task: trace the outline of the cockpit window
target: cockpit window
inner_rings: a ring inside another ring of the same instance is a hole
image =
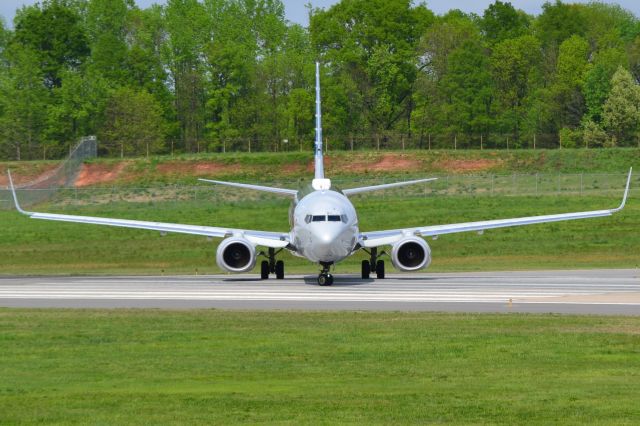
[[[340,222],[341,220],[341,216],[339,215],[328,215],[328,221],[331,222]]]
[[[315,222],[321,222],[326,221],[326,216],[324,215],[313,215],[312,217],[312,221]]]
[[[312,218],[312,216],[310,215],[306,215],[304,220],[307,224],[311,222]]]
[[[348,218],[346,214],[344,214],[340,216],[342,222],[346,224],[348,222]]]

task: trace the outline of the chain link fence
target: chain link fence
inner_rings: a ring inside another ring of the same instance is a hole
[[[448,175],[439,176],[437,181],[380,191],[377,195],[354,195],[354,199],[375,196],[385,198],[402,197],[463,196],[528,196],[561,194],[574,195],[592,195],[621,196],[626,182],[626,174],[581,173],[573,174]],[[50,206],[59,207],[108,204],[118,202],[144,203],[181,202],[224,203],[247,201],[274,200],[275,195],[248,190],[241,190],[213,184],[192,186],[176,185],[133,188],[125,187],[61,188],[22,188],[17,190],[19,200],[24,207],[42,204],[44,199]],[[399,179],[381,178],[380,179],[333,179],[333,185],[338,188],[350,188],[395,182]],[[255,182],[261,185],[291,188],[299,187],[300,181]],[[0,209],[13,209],[10,191],[0,190]],[[632,188],[640,188],[640,173],[633,177]],[[404,178],[408,180],[424,176]]]

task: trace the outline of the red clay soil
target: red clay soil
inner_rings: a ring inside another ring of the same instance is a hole
[[[103,184],[113,182],[119,178],[127,164],[126,162],[119,162],[121,163],[107,164],[83,164],[75,182],[75,187],[82,187]]]

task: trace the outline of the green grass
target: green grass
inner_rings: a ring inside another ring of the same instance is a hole
[[[215,263],[216,241],[210,242],[202,237],[170,234],[162,237],[156,232],[44,221],[29,219],[12,211],[0,211],[0,274],[172,274],[176,273],[203,274],[220,272]],[[564,268],[607,268],[638,267],[640,263],[640,201],[633,189],[626,209],[612,217],[487,231],[482,237],[472,233],[445,235],[435,241],[429,240],[433,255],[432,272],[445,271],[506,270]],[[619,204],[619,194],[608,196],[561,195],[515,197],[467,196],[435,196],[407,198],[375,196],[353,199],[358,211],[361,227],[364,231],[489,219],[612,208]],[[205,201],[131,203],[117,202],[102,205],[41,207],[46,210],[65,213],[281,231],[288,231],[287,215],[288,201],[278,199],[264,199],[260,202],[246,201],[215,204]],[[284,255],[288,272],[316,273],[318,267],[296,257]],[[362,255],[356,255],[337,265],[335,273],[357,272]]]
[[[428,423],[499,424],[638,424],[640,420],[640,318],[624,317],[402,313],[373,313],[229,312],[206,310],[185,312],[145,310],[137,311],[20,310],[0,309],[0,424],[193,424],[268,423],[291,424],[423,424]]]

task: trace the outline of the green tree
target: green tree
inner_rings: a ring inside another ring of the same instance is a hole
[[[584,80],[590,67],[588,61],[590,54],[590,48],[588,42],[583,38],[577,35],[573,35],[560,44],[556,75],[551,89],[552,97],[549,101],[549,106],[553,111],[558,128],[568,127],[572,129],[579,127],[583,116],[586,111],[586,105],[582,90],[584,85]]]
[[[518,37],[527,33],[530,25],[530,18],[524,13],[515,9],[509,2],[504,2],[497,0],[489,6],[484,12],[479,24],[485,38],[488,42],[493,44],[502,41],[506,39]]]
[[[521,125],[527,113],[525,100],[532,92],[536,85],[536,77],[537,73],[536,66],[540,60],[540,45],[538,40],[531,36],[526,35],[518,38],[505,40],[495,46],[491,60],[492,73],[494,78],[497,96],[503,107],[500,119],[504,130],[512,133],[516,140],[520,138]]]
[[[205,127],[204,111],[205,103],[205,88],[202,57],[207,33],[207,21],[204,7],[196,0],[169,0],[164,10],[164,18],[167,40],[162,46],[166,66],[169,71],[169,79],[168,84],[173,88],[175,100],[175,108],[180,134],[180,146],[188,152],[199,150]]]
[[[585,76],[584,87],[584,93],[587,109],[586,119],[591,120],[597,123],[601,122],[602,111],[603,105],[611,89],[611,79],[617,69],[621,66],[627,66],[627,56],[623,50],[616,48],[611,48],[597,53],[590,69]]]
[[[117,153],[121,156],[130,155],[148,155],[163,151],[166,126],[161,106],[152,95],[144,91],[138,91],[128,88],[119,88],[112,93],[107,102],[104,118],[99,134],[100,139],[112,155]]]
[[[603,122],[605,130],[615,139],[615,144],[628,146],[632,144],[636,144],[640,145],[639,133],[640,129],[640,87],[629,72],[620,66],[611,79],[611,91],[603,107]]]
[[[39,65],[43,75],[45,85],[50,89],[61,86],[61,74],[65,69],[78,70],[90,53],[87,37],[81,19],[77,2],[69,0],[45,0],[40,4],[23,8],[16,14],[15,25],[14,43],[30,49],[38,55]]]
[[[43,133],[46,116],[46,107],[49,94],[43,84],[43,76],[39,66],[39,58],[37,54],[28,48],[19,48],[11,45],[8,52],[4,52],[10,63],[2,74],[0,81],[0,144],[5,157],[18,160],[34,158],[39,152],[41,145],[44,140]]]

